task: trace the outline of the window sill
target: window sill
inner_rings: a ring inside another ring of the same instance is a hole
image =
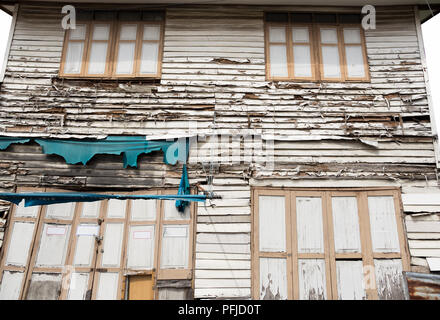
[[[61,81],[65,80],[82,81],[87,80],[85,81],[106,82],[143,82],[156,83],[160,82],[161,78],[162,77],[92,77],[72,76],[57,76],[52,79]]]

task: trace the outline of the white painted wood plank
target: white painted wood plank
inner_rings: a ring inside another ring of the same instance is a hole
[[[369,214],[370,220],[373,249],[374,252],[400,252],[400,248],[397,231],[396,214],[395,215],[394,200],[392,196],[369,196],[368,199]]]
[[[87,273],[72,273],[71,276],[69,289],[67,299],[70,300],[85,300],[88,286],[89,274]]]
[[[0,288],[0,300],[18,300],[20,293],[24,275],[22,272],[18,272],[4,271],[2,280]]]
[[[259,258],[260,282],[259,286],[260,290],[260,300],[286,300],[288,292],[287,273],[287,266],[286,259],[270,258]]]
[[[161,263],[161,268],[187,268],[188,264],[189,254],[189,225],[164,225],[163,228],[162,240]]]
[[[195,288],[199,289],[200,288],[251,288],[251,280],[249,279],[195,279]]]
[[[96,298],[98,300],[116,300],[117,296],[118,282],[119,278],[119,274],[117,273],[99,273],[98,276],[99,277],[98,282],[98,286]]]
[[[321,259],[299,259],[298,262],[299,286],[299,296],[300,300],[324,300],[327,298],[326,283],[325,260]]]
[[[212,297],[221,298],[250,298],[251,292],[250,288],[199,288],[201,289],[196,288],[194,291],[194,297],[197,298],[208,298]]]
[[[323,228],[322,199],[318,197],[297,197],[296,199],[298,246],[298,253],[324,253]]]
[[[107,217],[110,218],[125,218],[126,212],[126,208],[127,200],[110,199],[109,201],[108,199]]]
[[[251,227],[250,223],[236,223],[232,224],[197,224],[197,232],[218,233],[242,233],[251,232]]]
[[[270,252],[286,252],[286,225],[285,218],[286,214],[285,203],[285,196],[259,196],[258,204],[259,208],[259,224],[259,251]]]
[[[152,269],[154,262],[155,231],[155,227],[152,225],[138,225],[134,226],[130,226],[129,237],[128,242],[127,265],[129,268],[138,269]]]
[[[16,205],[15,216],[16,217],[29,217],[36,218],[39,211],[41,207],[39,206],[24,207],[24,201],[22,201],[17,207]]]
[[[124,223],[107,223],[105,226],[105,230],[103,238],[103,249],[104,251],[102,255],[102,267],[118,267],[120,264],[122,245],[123,236],[124,232]]]
[[[404,293],[403,282],[402,267],[402,263],[400,259],[393,259],[381,260],[375,259],[374,262],[375,267],[376,283],[379,299],[384,300],[401,300],[405,299]]]
[[[188,206],[183,213],[180,213],[177,209],[174,201],[164,201],[164,219],[167,220],[189,220],[190,218],[190,207]]]
[[[250,261],[240,260],[196,260],[196,269],[231,269],[235,270],[246,269],[250,269],[251,265]]]
[[[131,203],[131,220],[134,221],[148,221],[155,220],[156,218],[156,200],[132,200]],[[170,201],[165,201],[165,203],[169,202]]]
[[[418,233],[440,233],[440,221],[406,221],[407,232]]]
[[[440,271],[440,258],[426,258],[430,271],[436,272],[434,271]]]
[[[363,278],[363,265],[362,261],[336,261],[337,288],[338,292],[338,300],[362,300],[366,299],[366,293]]]
[[[361,250],[358,212],[357,203],[357,197],[332,197],[332,210],[334,231],[335,251],[339,253],[360,252]]]
[[[24,266],[26,265],[30,246],[32,240],[35,224],[28,222],[19,222],[17,221],[10,227],[12,231],[11,237],[6,259],[6,265]]]
[[[84,218],[97,218],[99,215],[99,213],[102,201],[96,201],[92,202],[83,202],[82,204],[82,208],[81,217]]]
[[[70,202],[72,203],[65,203],[48,205],[46,208],[46,218],[52,219],[56,219],[71,220],[73,217],[74,212],[76,203]]]
[[[95,245],[96,240],[94,235],[76,235],[77,239],[74,257],[73,264],[78,267],[83,266],[90,266],[93,258]],[[79,229],[84,226],[89,227],[87,226],[96,227],[99,225],[87,224],[82,224],[78,226],[78,230]]]
[[[71,227],[70,225],[66,225],[44,224],[41,236],[41,241],[39,246],[38,251],[36,262],[36,266],[41,267],[63,267],[65,262]]]
[[[195,270],[195,279],[250,279],[251,275],[251,270]]]

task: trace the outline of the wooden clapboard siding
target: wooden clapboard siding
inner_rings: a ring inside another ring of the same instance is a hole
[[[348,187],[407,186],[421,189],[426,186],[436,186],[436,166],[423,68],[412,7],[377,7],[377,29],[365,31],[371,83],[355,83],[269,82],[265,77],[263,14],[265,7],[189,6],[167,9],[162,76],[158,83],[127,82],[109,82],[58,79],[64,32],[61,28],[61,5],[38,6],[23,4],[20,8],[6,68],[5,79],[0,88],[0,131],[5,133],[47,135],[54,137],[92,137],[109,135],[152,135],[192,133],[188,121],[197,122],[198,133],[211,134],[214,122],[219,134],[234,134],[238,129],[259,131],[262,135],[274,136],[274,171],[243,163],[221,164],[216,172],[212,190],[223,198],[198,205],[195,247],[195,298],[251,298],[251,206],[251,186],[304,187]],[[104,155],[96,156],[87,166],[66,164],[61,157],[45,155],[37,144],[13,145],[0,153],[0,190],[12,191],[18,186],[67,188],[73,190],[103,190],[140,189],[178,186],[182,166],[166,166],[160,153],[140,156],[137,169],[123,169],[122,156]],[[439,239],[436,221],[410,215],[406,221],[413,266],[425,266],[427,256],[438,254],[434,247]],[[206,171],[195,158],[193,149],[190,156],[189,175],[191,184],[198,183],[207,190]],[[403,206],[406,213],[440,212],[430,207],[437,205],[429,200]],[[209,142],[199,142],[196,151],[202,149]]]
[[[411,263],[412,269],[417,272],[424,272],[429,273],[430,271],[426,258],[440,258],[440,192],[430,192],[428,191],[424,193],[418,192],[402,194],[403,209],[406,214],[405,221],[409,248],[411,256]]]

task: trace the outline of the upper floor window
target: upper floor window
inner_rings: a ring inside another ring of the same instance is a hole
[[[163,28],[164,16],[163,12],[153,11],[78,11],[76,29],[67,30],[65,37],[62,61],[60,71],[60,76],[111,78],[156,78],[160,76],[163,41]]]
[[[266,27],[266,72],[268,80],[296,80],[319,81],[369,81],[369,71],[367,58],[364,32],[361,26],[361,16],[357,14],[329,14],[307,13],[266,13],[265,17]]]

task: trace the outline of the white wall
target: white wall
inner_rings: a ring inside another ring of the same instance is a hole
[[[1,29],[0,36],[0,71],[2,68],[6,47],[8,39],[10,26],[12,19],[12,17],[6,13],[4,11],[0,10],[0,31]]]
[[[434,106],[434,112],[436,117],[437,129],[440,129],[440,61],[438,58],[440,55],[440,47],[439,36],[438,34],[440,30],[440,14],[439,14],[424,24],[422,25],[422,29],[427,59],[429,77]]]

